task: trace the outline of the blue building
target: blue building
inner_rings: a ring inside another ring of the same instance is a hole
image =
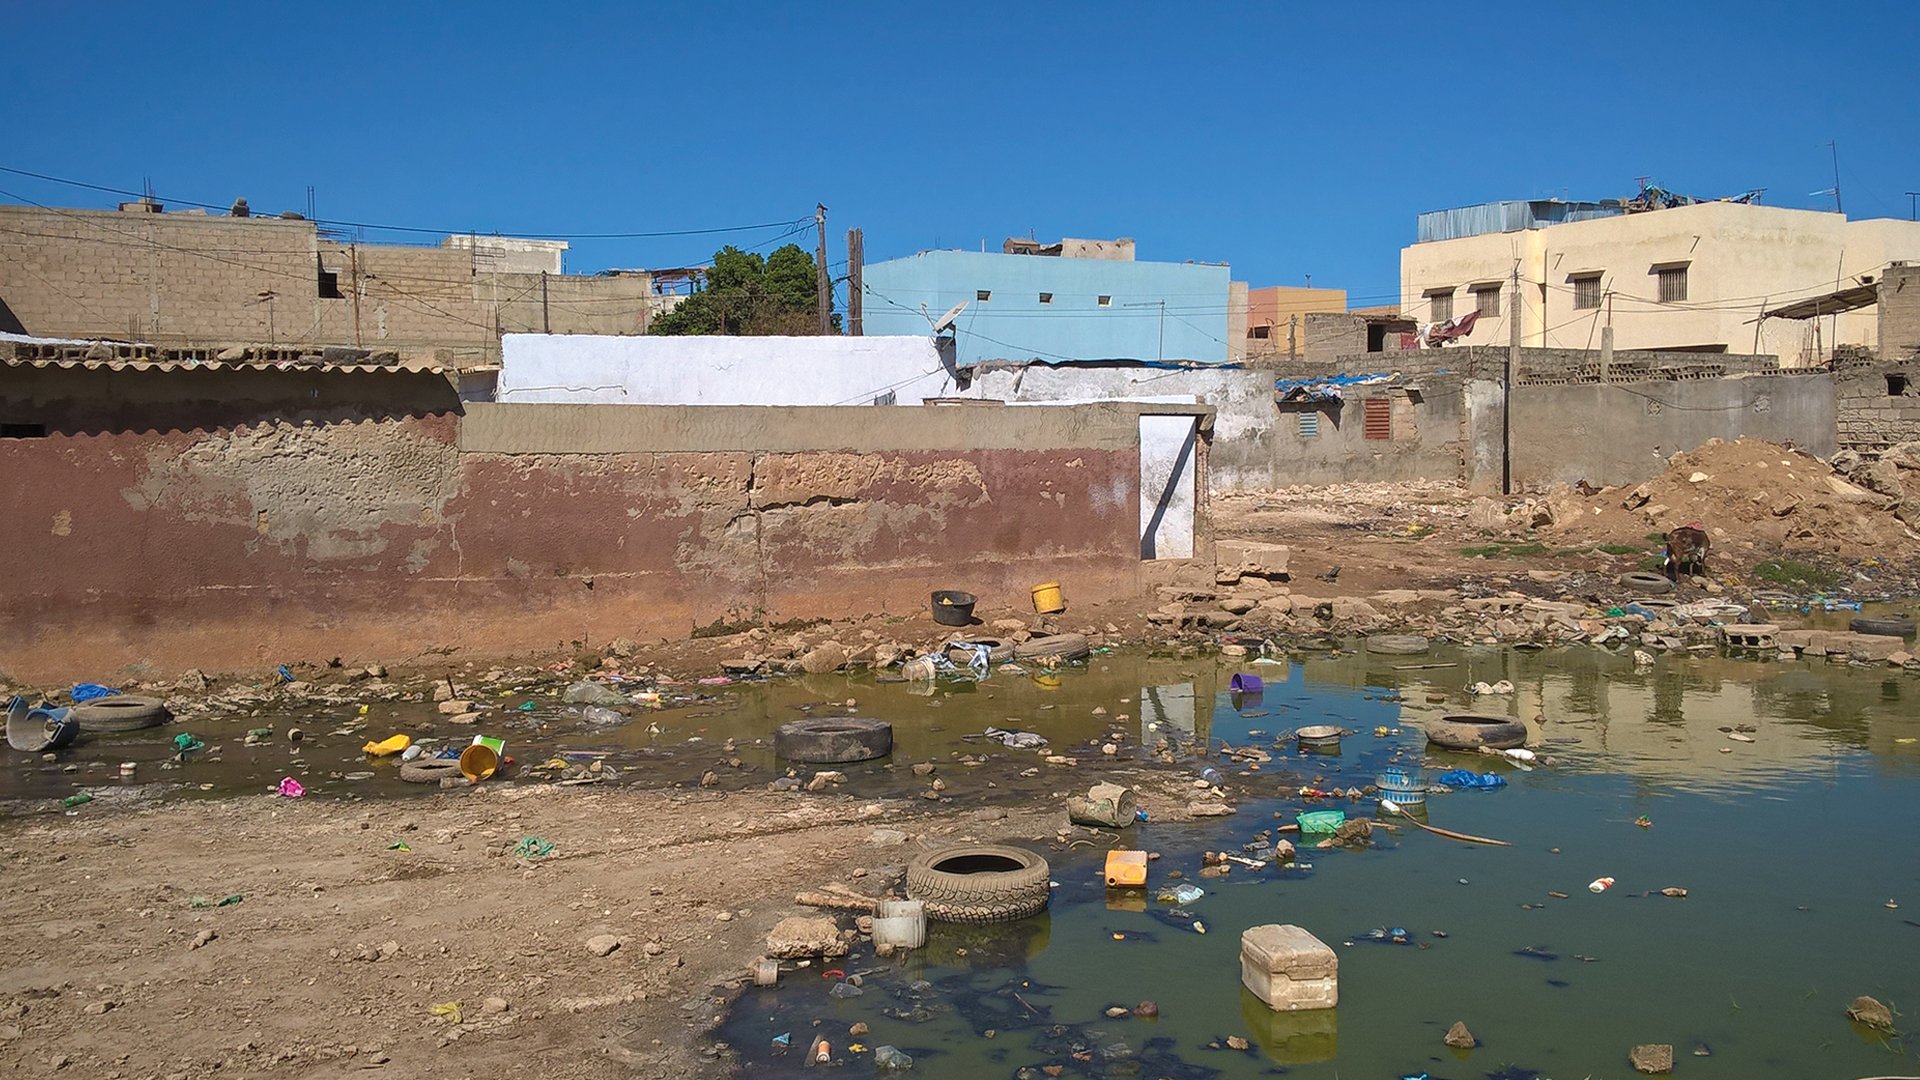
[[[1052,362],[1114,360],[1228,362],[1230,270],[1224,265],[1135,262],[1132,241],[1067,240],[1046,247],[1026,240],[1008,240],[1002,253],[941,250],[864,266],[863,331],[871,335],[925,335],[940,316],[964,300],[966,307],[953,322],[957,363],[963,367],[993,360]]]

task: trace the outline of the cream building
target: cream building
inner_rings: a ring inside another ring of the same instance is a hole
[[[1543,201],[1489,204],[1421,215],[1419,241],[1401,251],[1402,311],[1416,320],[1439,322],[1480,310],[1468,343],[1505,344],[1515,312],[1513,275],[1518,269],[1522,344],[1531,348],[1601,348],[1604,327],[1612,326],[1614,348],[1775,354],[1786,367],[1824,364],[1836,344],[1876,346],[1876,311],[1871,308],[1808,319],[1761,318],[1761,312],[1872,282],[1891,261],[1920,262],[1920,223],[1888,219],[1849,221],[1841,214],[1722,201],[1628,212],[1618,203]]]

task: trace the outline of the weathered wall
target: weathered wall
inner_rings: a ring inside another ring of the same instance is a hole
[[[1517,386],[1512,391],[1512,466],[1515,491],[1542,491],[1554,483],[1574,483],[1582,479],[1599,486],[1638,483],[1658,473],[1673,453],[1691,450],[1710,439],[1755,438],[1794,445],[1820,457],[1835,452],[1835,381],[1829,373],[1809,373],[1683,381]]]
[[[652,282],[644,275],[546,277],[544,305],[541,274],[476,272],[473,252],[452,247],[350,246],[321,239],[313,222],[280,219],[0,206],[0,301],[24,332],[43,337],[109,338],[169,344],[232,343],[322,346],[332,344],[391,350],[446,350],[452,359],[474,363],[498,358],[498,331],[551,329],[557,333],[641,333],[648,314]],[[322,295],[322,273],[334,275],[339,296]]]
[[[955,385],[930,336],[790,337],[680,336],[628,337],[530,334],[506,334],[496,394],[500,402],[743,405],[791,405],[868,404],[887,392],[901,405],[918,405],[924,398],[952,393]]]
[[[1909,360],[1920,356],[1920,265],[1898,263],[1885,269],[1878,280],[1878,356],[1885,361]]]
[[[1878,360],[1856,359],[1838,364],[1834,373],[1837,421],[1837,447],[1875,453],[1900,442],[1920,439],[1920,355],[1904,359]]]
[[[1288,403],[1277,405],[1279,416],[1273,432],[1274,471],[1279,484],[1313,484],[1459,478],[1463,475],[1465,454],[1465,401],[1460,377],[1434,374],[1414,384],[1355,388],[1342,403]],[[1366,439],[1364,414],[1369,398],[1389,402],[1389,438]],[[1302,424],[1302,417],[1318,417],[1311,427]]]
[[[333,423],[256,415],[250,423],[158,431],[129,426],[0,441],[0,499],[19,510],[0,517],[0,543],[11,569],[0,589],[0,668],[21,679],[105,676],[130,666],[256,666],[305,655],[400,659],[444,646],[477,656],[628,636],[676,636],[725,616],[794,617],[921,609],[931,588],[965,587],[986,606],[1023,603],[1032,583],[1059,579],[1078,604],[1133,594],[1140,589],[1138,409],[1106,404],[1065,408],[805,409],[470,405],[467,410]],[[275,387],[252,395],[261,401],[289,395]]]

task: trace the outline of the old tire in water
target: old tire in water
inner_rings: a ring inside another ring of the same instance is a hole
[[[1090,643],[1085,634],[1064,633],[1030,639],[1015,646],[1014,652],[1015,658],[1024,659],[1055,658],[1065,660],[1081,659],[1090,655]]]
[[[1889,618],[1861,617],[1850,620],[1849,629],[1855,633],[1880,636],[1913,637],[1916,633],[1916,622],[1908,618]]]
[[[1445,748],[1454,750],[1505,749],[1520,747],[1525,743],[1527,732],[1524,724],[1510,716],[1488,714],[1461,713],[1445,715],[1442,719],[1425,723],[1425,733],[1428,741]]]
[[[854,717],[822,717],[791,722],[776,728],[774,745],[777,756],[790,762],[803,763],[835,763],[864,761],[885,756],[891,752],[893,743],[892,725],[884,721]]]
[[[1673,591],[1675,587],[1674,583],[1663,575],[1645,571],[1632,571],[1620,576],[1618,584],[1633,591],[1647,593],[1665,593]]]
[[[1376,634],[1365,638],[1365,649],[1371,653],[1390,655],[1414,655],[1428,652],[1430,648],[1430,640],[1423,635],[1411,634]]]
[[[952,845],[923,853],[908,863],[904,885],[909,898],[924,901],[929,920],[960,923],[1010,922],[1045,910],[1050,896],[1049,865],[1044,858],[1024,848],[986,844]]]
[[[95,699],[73,706],[69,713],[84,731],[121,732],[139,730],[158,725],[172,718],[164,703],[158,698],[131,695],[117,694]]]
[[[459,758],[422,758],[413,761],[403,762],[399,770],[400,778],[404,781],[415,783],[437,783],[446,779],[464,779]]]
[[[977,644],[989,646],[988,661],[994,664],[1003,664],[1014,658],[1014,647],[1002,639],[987,637],[955,639],[947,645],[946,654],[949,661],[955,664],[964,666],[972,660],[974,650],[961,644],[962,640],[967,645]]]

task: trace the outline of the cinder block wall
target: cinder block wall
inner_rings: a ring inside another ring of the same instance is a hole
[[[1838,448],[1876,453],[1898,443],[1920,438],[1920,356],[1902,360],[1879,361],[1866,358],[1841,363],[1835,371]]]

